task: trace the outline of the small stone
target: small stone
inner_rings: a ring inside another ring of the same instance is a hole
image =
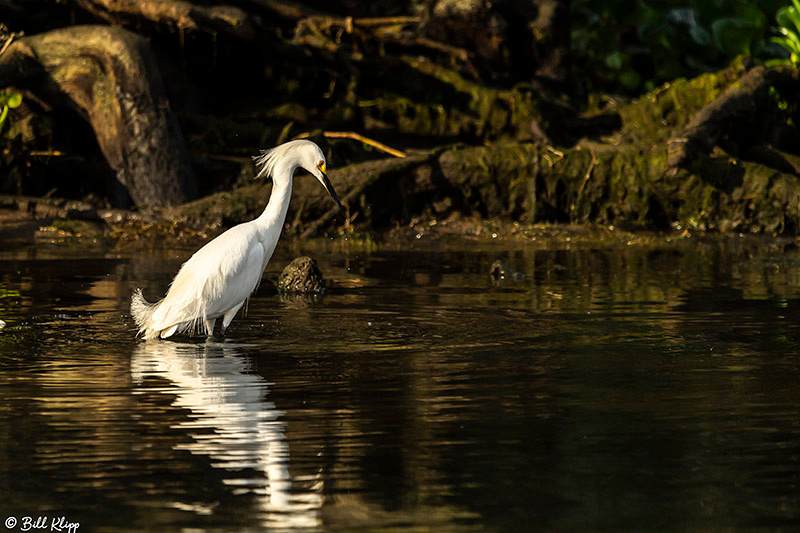
[[[285,267],[278,280],[278,291],[282,293],[321,293],[324,289],[324,280],[316,260],[307,256],[301,256],[293,260],[290,264]]]

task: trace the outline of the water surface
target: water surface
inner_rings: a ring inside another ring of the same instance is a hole
[[[315,254],[334,286],[322,299],[281,298],[265,283],[223,339],[180,338],[153,342],[136,341],[127,308],[131,291],[141,285],[151,300],[162,293],[188,251],[113,255],[37,248],[0,251],[0,318],[9,323],[0,336],[0,517],[64,516],[85,531],[251,531],[257,529],[491,531],[536,530],[595,530],[628,531],[743,530],[796,531],[800,523],[800,328],[800,255],[793,246],[736,243],[733,239],[682,246],[549,250],[518,244],[482,249],[472,244],[418,250]],[[498,284],[487,275],[495,259],[503,259],[525,278]],[[266,276],[273,279],[292,256],[281,247]]]

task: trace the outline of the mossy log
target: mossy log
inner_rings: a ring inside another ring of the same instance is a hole
[[[708,155],[716,145],[733,131],[740,130],[751,131],[759,129],[759,124],[763,122],[764,112],[767,108],[771,89],[782,80],[791,80],[790,72],[778,69],[768,69],[762,66],[756,66],[743,75],[720,95],[692,116],[688,124],[679,135],[669,140],[670,152],[668,165],[672,171],[684,166],[701,155]]]
[[[415,216],[426,213],[436,216],[436,204],[446,204],[448,210],[533,223],[542,221],[625,225],[634,228],[667,228],[671,226],[697,230],[739,231],[775,233],[800,231],[800,184],[796,176],[779,172],[760,164],[729,159],[710,160],[705,171],[716,179],[703,178],[704,174],[668,174],[666,145],[622,150],[571,149],[560,152],[543,145],[508,142],[486,147],[457,147],[441,152],[404,159],[389,159],[352,165],[331,172],[331,179],[349,206],[351,216],[357,213],[356,222],[369,227],[387,227],[394,223],[405,223]],[[253,218],[262,210],[270,194],[270,183],[261,183],[214,195],[176,209],[172,214],[196,226],[215,221],[225,226]],[[343,224],[324,192],[313,179],[297,178],[287,223],[288,230],[311,235],[331,225]]]
[[[731,115],[708,112],[757,76],[768,80],[770,75],[739,60],[723,71],[689,80],[678,80],[616,110],[622,119],[622,128],[606,142],[583,142],[571,148],[557,149],[547,144],[501,140],[487,146],[452,146],[410,158],[378,160],[334,170],[330,177],[359,223],[377,227],[406,222],[419,214],[446,215],[438,206],[447,205],[446,210],[533,222],[539,221],[620,224],[633,227],[778,233],[797,233],[800,229],[800,156],[768,144],[763,135],[748,135],[753,147],[737,146],[745,154],[760,153],[758,158],[729,153],[717,142],[732,135],[736,128],[751,129],[751,116],[736,121],[737,113]],[[208,198],[180,210],[185,218],[200,222],[211,213],[232,223],[255,216],[264,206],[269,194],[266,185],[258,185],[258,194],[249,189]],[[299,180],[288,220],[290,227],[310,234],[337,220],[333,206],[313,180]],[[673,173],[669,140],[685,131],[693,131],[707,116],[722,116],[724,120],[706,122],[708,128],[724,128],[724,132],[704,134],[713,144],[694,155],[687,167]],[[755,109],[766,116],[781,105],[768,100]]]
[[[160,75],[145,40],[123,29],[104,26],[74,26],[15,40],[0,58],[0,85],[24,88],[54,106],[69,105],[78,111],[92,126],[99,146],[126,192],[137,206],[156,206],[175,205],[193,198],[196,194],[193,173],[188,160],[179,126],[169,110]],[[117,197],[116,204],[126,204],[126,197]]]

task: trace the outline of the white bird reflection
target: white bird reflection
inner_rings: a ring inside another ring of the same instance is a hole
[[[223,469],[231,474],[224,481],[236,494],[257,493],[265,525],[290,528],[319,526],[322,496],[318,490],[293,491],[289,468],[289,450],[284,431],[286,423],[279,419],[284,413],[276,408],[275,404],[265,400],[269,385],[260,376],[250,373],[251,363],[242,352],[246,345],[208,341],[200,344],[156,341],[138,344],[132,356],[131,370],[133,382],[141,385],[147,377],[167,378],[173,386],[137,390],[138,394],[157,392],[176,396],[174,405],[191,411],[190,419],[176,426],[189,432],[195,442],[175,447],[195,454],[210,456],[213,467]]]

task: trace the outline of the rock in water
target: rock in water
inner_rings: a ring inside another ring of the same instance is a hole
[[[293,260],[289,265],[285,267],[278,280],[278,291],[282,293],[321,293],[324,289],[324,282],[323,277],[316,260],[307,256],[301,256]]]
[[[518,281],[524,279],[524,274],[514,271],[507,262],[497,259],[492,265],[490,271],[490,275],[493,281],[497,283],[508,281]]]

